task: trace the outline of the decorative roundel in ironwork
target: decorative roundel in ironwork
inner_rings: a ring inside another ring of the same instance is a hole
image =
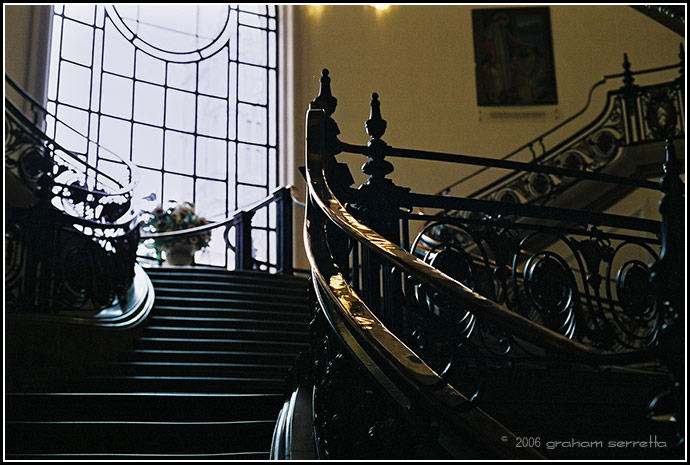
[[[580,151],[576,150],[569,150],[561,155],[559,158],[559,163],[562,168],[574,170],[582,170],[585,166],[585,157]]]
[[[525,288],[536,308],[545,313],[561,313],[565,311],[572,305],[574,297],[574,281],[572,275],[565,262],[554,254],[549,252],[544,252],[533,256],[526,263],[523,276]]]
[[[618,132],[610,128],[601,128],[589,137],[591,151],[595,158],[602,159],[610,159],[617,153],[621,136]]]
[[[51,167],[51,163],[45,152],[45,148],[38,144],[30,143],[24,145],[18,149],[18,163],[19,173],[22,178],[34,187],[36,187],[39,180],[42,176],[50,172]]]
[[[533,196],[537,197],[541,197],[546,195],[550,193],[552,188],[552,182],[549,176],[543,173],[531,173],[527,179],[527,185],[530,192]]]
[[[195,62],[213,55],[228,43],[234,23],[230,19],[230,7],[219,4],[204,4],[204,14],[200,16],[198,6],[193,4],[159,5],[145,5],[123,4],[106,6],[106,12],[116,29],[137,48],[152,56],[171,62],[184,63]],[[203,35],[197,34],[193,29],[197,24],[203,22],[200,28],[204,31]]]
[[[506,203],[510,203],[519,204],[523,202],[520,197],[514,190],[510,188],[506,188],[501,190],[495,194],[495,200]]]
[[[444,247],[441,251],[436,252],[429,255],[428,263],[435,268],[441,271],[462,284],[473,290],[475,289],[475,279],[471,257],[464,250],[453,247]]]
[[[643,263],[637,260],[633,260],[624,264],[619,271],[616,278],[616,288],[621,307],[622,307],[626,316],[637,319],[644,319],[648,317],[650,312],[653,312],[653,294],[650,282],[650,273],[648,267]]]

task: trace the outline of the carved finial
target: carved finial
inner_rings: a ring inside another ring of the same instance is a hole
[[[310,103],[310,109],[321,109],[325,110],[327,116],[330,117],[335,111],[337,104],[337,99],[332,95],[330,83],[329,70],[324,68],[321,73],[319,95]]]
[[[631,64],[628,58],[627,53],[624,53],[624,60],[622,65],[624,70],[623,82],[626,87],[630,87],[633,85],[634,79],[632,75],[631,68]]]
[[[626,86],[630,86],[633,84],[634,80],[633,74],[631,70],[631,63],[629,60],[627,53],[624,53],[624,59],[622,65],[624,70],[623,74],[624,76],[623,81]]]
[[[378,93],[373,93],[371,97],[370,110],[370,114],[369,118],[365,123],[366,133],[373,139],[380,139],[383,135],[385,133],[387,122],[382,119],[380,109],[380,102],[378,99]]]
[[[381,118],[379,95],[373,92],[371,98],[369,119],[365,123],[365,128],[367,133],[371,139],[368,143],[368,151],[367,155],[371,160],[362,166],[362,171],[371,176],[370,181],[373,179],[383,179],[385,176],[393,171],[393,165],[385,159],[385,152],[387,145],[381,138],[386,131],[387,122]]]

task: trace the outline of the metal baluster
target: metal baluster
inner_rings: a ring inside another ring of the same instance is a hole
[[[277,229],[276,233],[277,237],[277,273],[293,274],[293,251],[292,236],[293,228],[292,201],[289,189],[281,189],[277,194]]]
[[[253,265],[252,248],[251,223],[255,212],[241,211],[235,218],[235,259],[235,266],[237,270],[251,270]]]
[[[679,278],[683,273],[685,254],[685,211],[684,184],[680,177],[680,163],[676,157],[674,141],[669,137],[666,141],[666,161],[664,165],[665,174],[661,181],[661,188],[665,195],[659,203],[659,209],[662,218],[661,231],[661,251],[659,259],[651,267],[650,280],[654,290],[658,306],[665,307],[667,312],[667,318],[678,320],[672,325],[678,328],[684,328],[684,290],[685,284],[684,280]]]
[[[623,76],[623,86],[622,90],[625,103],[625,116],[631,140],[627,142],[634,142],[642,139],[640,115],[637,110],[638,86],[634,82],[633,72],[631,70],[631,64],[626,53],[624,53],[624,60],[622,65],[624,69]]]
[[[362,171],[370,177],[359,187],[357,201],[355,208],[363,223],[396,245],[400,243],[399,209],[407,204],[403,197],[410,189],[397,186],[386,176],[394,170],[393,165],[384,158],[389,147],[386,142],[382,140],[387,124],[381,115],[379,97],[377,93],[372,93],[369,118],[365,123],[365,129],[370,138],[366,155],[371,159],[362,166]],[[403,318],[396,303],[399,299],[400,287],[395,285],[391,268],[387,266],[382,267],[381,261],[367,250],[362,251],[362,292],[370,308],[376,312],[382,312],[381,316],[385,324],[396,333]],[[383,281],[380,280],[383,272]]]
[[[673,376],[674,382],[670,390],[661,393],[648,405],[649,415],[654,416],[657,410],[675,406],[674,417],[679,425],[685,425],[683,407],[685,402],[684,393],[686,353],[684,349],[686,322],[684,299],[685,276],[684,272],[685,248],[685,211],[684,184],[680,177],[680,163],[676,157],[673,139],[669,136],[666,141],[666,161],[664,165],[665,174],[661,181],[661,187],[665,194],[659,204],[662,219],[661,232],[661,251],[659,259],[650,266],[650,283],[654,294],[657,311],[661,312],[667,324],[661,335],[661,355]],[[668,404],[664,399],[669,399]],[[666,407],[661,406],[666,403]]]

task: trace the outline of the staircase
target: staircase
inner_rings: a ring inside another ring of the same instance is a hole
[[[31,379],[8,383],[5,400],[5,459],[228,459],[249,460],[268,459],[274,427],[284,400],[287,375],[297,355],[307,347],[308,326],[311,316],[307,301],[307,281],[302,277],[196,268],[148,268],[156,293],[155,306],[134,346],[124,351],[114,360],[90,364],[83,374],[61,379]]]

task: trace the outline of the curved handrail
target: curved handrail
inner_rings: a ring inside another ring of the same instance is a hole
[[[312,275],[322,307],[327,310],[332,302],[338,310],[324,312],[332,327],[337,328],[340,333],[364,360],[365,369],[382,385],[393,391],[390,396],[400,398],[406,395],[390,385],[389,375],[393,376],[423,400],[443,422],[450,425],[454,434],[461,433],[472,438],[473,446],[482,445],[499,457],[509,458],[544,459],[542,455],[530,448],[516,449],[512,446],[515,435],[478,408],[467,409],[468,399],[460,392],[444,380],[388,330],[357,295],[333,262],[323,229],[325,220],[338,220],[362,229],[358,232],[378,242],[377,247],[387,247],[386,241],[351,218],[329,189],[324,174],[324,166],[320,164],[319,153],[308,152],[307,175],[312,204],[308,202],[304,231],[305,246],[312,269]],[[307,127],[313,130],[316,114],[323,131],[324,113],[320,110],[310,110]],[[378,368],[381,362],[393,371],[387,373]],[[375,353],[361,349],[360,342],[373,349]],[[329,214],[330,208],[337,211]],[[496,434],[485,434],[487,430]]]
[[[400,247],[392,243],[355,219],[334,195],[325,176],[330,156],[326,154],[322,136],[318,147],[312,140],[307,143],[307,174],[310,198],[328,218],[333,223],[352,239],[358,242],[387,262],[411,275],[422,284],[452,299],[462,307],[468,309],[479,318],[523,340],[548,351],[553,358],[592,364],[614,364],[646,361],[654,358],[657,354],[654,348],[616,353],[604,352],[567,338],[503,307],[471,290],[457,281],[413,256]],[[325,124],[325,113],[321,110],[309,110],[307,117],[307,130],[311,137],[322,131]]]
[[[658,183],[645,180],[638,180],[604,173],[590,172],[537,164],[479,157],[480,156],[435,152],[413,149],[394,148],[389,146],[381,152],[386,156],[404,158],[412,158],[457,163],[494,168],[510,169],[529,172],[549,174],[568,177],[626,185],[654,190],[660,190]],[[346,152],[366,155],[368,150],[367,146],[352,144],[339,141],[338,147]]]
[[[18,120],[17,122],[23,125],[24,129],[29,131],[44,142],[50,144],[54,153],[71,165],[78,164],[82,166],[85,170],[90,170],[99,176],[104,178],[114,183],[118,186],[116,190],[112,191],[93,190],[77,186],[69,186],[72,188],[86,192],[91,192],[105,196],[116,196],[128,194],[134,189],[137,181],[132,181],[127,184],[122,183],[121,181],[112,177],[111,175],[96,168],[80,158],[41,131],[29,126],[30,120],[11,102],[6,100],[6,111],[9,110],[10,115]],[[113,155],[121,159],[128,168],[135,169],[136,167],[113,153]],[[56,183],[55,185],[59,186],[62,184]]]
[[[38,137],[44,142],[48,142],[53,147],[53,152],[63,158],[67,155],[69,163],[77,163],[96,174],[109,180],[118,185],[116,190],[107,192],[103,191],[95,191],[78,186],[69,187],[86,192],[93,192],[105,196],[117,196],[131,193],[137,184],[137,166],[129,160],[93,141],[76,129],[59,119],[45,108],[11,78],[6,73],[5,81],[23,98],[29,101],[32,107],[38,109],[46,115],[50,115],[54,120],[88,141],[115,158],[127,167],[129,180],[126,184],[90,164],[48,136],[35,125],[9,98],[5,96],[5,109],[22,124],[25,130]]]
[[[9,113],[16,123],[21,125],[23,129],[39,139],[42,143],[49,144],[51,152],[66,163],[78,170],[89,171],[98,176],[102,180],[104,179],[116,185],[112,190],[107,190],[91,189],[76,185],[65,185],[57,182],[53,185],[65,187],[87,193],[92,193],[104,197],[113,197],[127,195],[131,195],[137,183],[136,176],[137,167],[129,161],[124,159],[118,155],[103,148],[121,161],[128,168],[130,180],[125,183],[120,180],[116,179],[109,174],[91,165],[86,161],[82,159],[38,129],[31,121],[16,105],[5,98],[5,111]],[[77,164],[81,168],[75,168]]]

